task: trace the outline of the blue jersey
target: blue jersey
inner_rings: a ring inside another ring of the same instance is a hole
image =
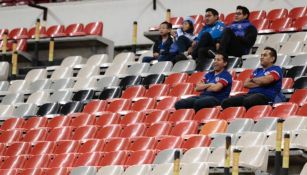
[[[217,21],[216,23],[212,25],[208,25],[204,26],[202,30],[199,33],[196,39],[194,39],[198,42],[199,42],[203,34],[207,32],[210,34],[214,41],[218,41],[216,40],[220,39],[225,27],[224,23],[220,21]]]
[[[268,85],[259,87],[251,88],[250,89],[248,93],[249,94],[255,93],[259,93],[263,94],[268,97],[273,102],[276,96],[281,90],[283,74],[282,73],[282,69],[278,66],[274,66],[274,65],[266,69],[261,68],[257,68],[253,73],[251,76],[251,78],[263,77],[264,76],[268,75],[272,75],[274,79],[274,82]]]
[[[201,93],[201,96],[207,95],[205,96],[211,96],[215,97],[219,100],[221,101],[226,98],[228,98],[231,90],[232,82],[232,77],[230,73],[226,70],[223,70],[221,73],[217,74],[213,71],[208,72],[204,77],[204,81],[206,84],[211,83],[215,83],[213,84],[220,83],[223,85],[223,88],[218,92],[205,91]]]

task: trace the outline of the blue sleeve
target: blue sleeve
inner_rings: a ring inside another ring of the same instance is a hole
[[[224,72],[224,73],[220,75],[220,80],[218,82],[222,83],[224,87],[228,85],[231,85],[232,83],[232,77],[228,72]]]
[[[208,82],[208,81],[210,78],[209,72],[210,73],[209,71],[206,75],[205,73],[204,80],[205,78],[205,83]]]
[[[198,35],[195,39],[195,41],[199,42],[202,36],[207,30],[206,26],[205,28],[204,26],[201,31],[200,31]]]
[[[225,28],[225,27],[224,23],[220,22],[218,22],[214,28],[215,29],[210,32],[210,33],[213,39],[216,40],[220,38],[221,38],[221,36]]]

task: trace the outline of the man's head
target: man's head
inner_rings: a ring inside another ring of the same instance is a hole
[[[275,49],[270,47],[265,47],[262,53],[260,59],[261,65],[264,69],[265,68],[272,66],[276,61],[277,59],[277,53]]]
[[[209,9],[206,9],[205,19],[206,25],[211,25],[215,23],[219,18],[219,13],[217,12],[218,11],[212,8],[207,8]]]
[[[223,70],[227,67],[228,61],[228,57],[227,55],[220,52],[217,52],[215,56],[213,66],[214,66],[214,70],[215,72],[219,72]]]
[[[236,22],[241,21],[245,19],[248,19],[249,17],[250,12],[249,12],[248,8],[247,8],[243,6],[237,6],[235,16],[235,20]]]
[[[170,35],[172,28],[172,24],[168,22],[164,21],[166,22],[162,22],[160,25],[159,31],[161,36],[165,36]]]

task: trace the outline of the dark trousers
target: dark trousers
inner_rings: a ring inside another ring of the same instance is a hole
[[[171,55],[160,55],[157,60],[159,61],[157,62],[168,61],[173,61],[173,59]],[[153,60],[155,59],[152,57],[150,57],[146,56],[148,57],[143,57],[143,58],[142,62],[145,63],[149,63]]]
[[[268,105],[270,101],[269,97],[268,99],[265,95],[258,93],[254,94],[251,94],[236,96],[228,98],[223,101],[221,106],[222,106],[223,109],[230,107],[244,106],[247,109],[251,108],[252,106],[261,105]]]
[[[230,56],[233,56],[240,57],[245,54],[246,54],[246,46],[245,46],[240,43],[238,38],[231,29],[227,28],[224,31],[220,41],[220,50],[224,53],[225,53]]]
[[[175,104],[175,108],[178,109],[189,109],[193,108],[196,112],[197,111],[203,108],[208,108],[213,107],[219,105],[220,105],[220,101],[216,98],[212,96],[193,96],[195,97],[191,97],[184,99],[182,99],[176,102]]]
[[[176,43],[178,47],[178,53],[183,53],[188,50],[188,49],[191,45],[192,41],[188,38],[185,36],[183,35],[179,37],[178,38],[176,42]]]

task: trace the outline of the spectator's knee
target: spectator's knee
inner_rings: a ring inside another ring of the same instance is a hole
[[[231,99],[229,98],[225,99],[224,99],[221,104],[221,106],[224,110],[225,109],[229,107],[231,107]]]
[[[184,108],[182,103],[181,100],[179,101],[177,101],[174,106],[175,106],[175,108],[176,110]]]

